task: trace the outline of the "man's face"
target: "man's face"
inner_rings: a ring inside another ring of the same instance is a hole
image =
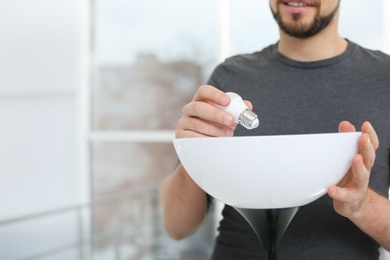
[[[303,38],[308,38],[318,33],[328,26],[338,11],[339,10],[340,0],[270,0],[271,11],[281,30],[292,37]]]

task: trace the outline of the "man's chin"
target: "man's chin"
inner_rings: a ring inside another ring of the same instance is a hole
[[[298,38],[307,38],[314,35],[311,29],[312,28],[313,28],[314,21],[310,22],[312,23],[301,21],[286,21],[288,22],[283,22],[279,23],[278,21],[279,27],[284,33],[285,33],[290,36]]]

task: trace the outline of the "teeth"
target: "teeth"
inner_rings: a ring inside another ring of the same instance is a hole
[[[289,2],[287,3],[289,6],[298,7],[303,7],[307,6],[307,4],[295,2]]]

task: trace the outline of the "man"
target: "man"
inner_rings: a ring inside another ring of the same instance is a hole
[[[362,134],[359,140],[359,150],[343,180],[335,186],[329,187],[327,195],[301,208],[289,226],[278,250],[278,259],[379,259],[379,245],[390,251],[390,203],[388,199],[389,180],[390,138],[390,57],[380,52],[367,50],[340,36],[338,30],[340,0],[296,0],[292,2],[280,0],[270,0],[271,10],[280,28],[280,41],[254,54],[234,56],[215,68],[208,85],[200,86],[192,101],[184,107],[176,134],[176,138],[195,137],[291,134],[333,132],[339,128],[340,132],[356,131],[354,125],[361,125]],[[181,239],[193,233],[202,223],[207,213],[209,197],[190,178],[180,163],[173,173],[165,179],[161,186],[160,196],[163,207],[164,225],[172,238]],[[266,256],[254,233],[244,219],[231,206],[225,206],[212,258],[217,259],[262,259]],[[227,106],[230,101],[226,91],[236,92],[244,97],[250,97],[252,102],[246,101],[250,108],[254,107],[260,118],[260,127],[250,131],[233,124],[233,116],[215,105]]]

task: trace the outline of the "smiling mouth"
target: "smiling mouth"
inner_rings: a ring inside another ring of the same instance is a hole
[[[303,7],[307,6],[307,4],[294,2],[288,2],[286,3],[288,6],[299,7]]]
[[[301,2],[289,1],[284,1],[284,4],[288,6],[295,7],[303,7],[312,6],[312,5],[305,3]]]

